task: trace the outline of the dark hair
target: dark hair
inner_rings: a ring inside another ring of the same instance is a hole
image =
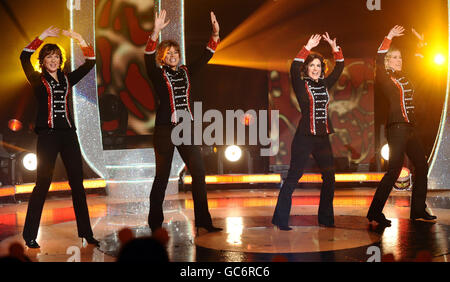
[[[316,53],[311,53],[305,60],[305,61],[301,69],[301,73],[303,77],[307,77],[308,75],[308,65],[315,59],[319,59],[319,60],[321,64],[321,77],[324,77],[325,72],[326,68],[326,64],[324,61],[324,59],[320,54]]]
[[[164,59],[167,52],[171,47],[174,47],[176,51],[180,53],[180,46],[176,41],[170,40],[167,40],[163,41],[158,45],[156,53],[156,63],[160,65],[164,65]]]
[[[64,57],[62,52],[60,48],[57,44],[53,44],[49,43],[50,44],[45,44],[41,49],[39,53],[39,65],[41,69],[42,70],[43,70],[43,66],[44,60],[45,57],[54,53],[56,53],[60,58],[60,67],[61,69],[65,61],[65,57]]]

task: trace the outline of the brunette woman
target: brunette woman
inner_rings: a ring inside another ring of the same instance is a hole
[[[23,232],[23,238],[29,248],[40,248],[36,241],[44,202],[52,180],[53,171],[56,159],[59,152],[65,166],[71,190],[79,237],[86,239],[89,244],[99,245],[98,241],[94,238],[90,223],[89,213],[83,183],[82,158],[74,121],[72,116],[70,102],[72,94],[72,87],[84,77],[95,65],[95,55],[92,46],[88,45],[82,36],[72,31],[63,31],[62,34],[75,40],[81,48],[85,57],[85,62],[74,71],[65,73],[61,70],[64,60],[61,50],[56,44],[45,44],[39,52],[39,64],[42,72],[35,71],[30,61],[32,55],[48,37],[58,37],[60,32],[59,28],[49,27],[40,36],[35,38],[29,45],[25,47],[20,56],[21,63],[25,74],[33,89],[37,102],[38,111],[35,126],[35,131],[38,135],[37,146],[37,180],[29,201]]]
[[[323,182],[320,195],[320,201],[318,213],[318,222],[320,226],[334,227],[334,216],[333,205],[335,178],[334,161],[329,135],[334,132],[328,112],[328,106],[330,98],[328,91],[337,81],[344,68],[344,60],[341,48],[337,46],[336,39],[331,39],[327,33],[322,36],[318,34],[311,36],[307,44],[303,47],[294,60],[290,70],[293,88],[301,109],[302,117],[297,128],[291,147],[291,160],[288,174],[281,188],[272,221],[280,230],[292,230],[289,226],[289,218],[292,200],[292,195],[303,173],[310,154],[314,157],[321,171]],[[328,42],[332,50],[336,64],[329,76],[325,77],[325,64],[322,55],[311,53],[311,49],[317,46],[322,38]]]

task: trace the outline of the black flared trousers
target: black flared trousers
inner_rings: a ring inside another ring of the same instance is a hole
[[[93,236],[90,221],[89,214],[83,182],[82,159],[80,148],[77,137],[76,132],[72,130],[45,130],[38,133],[37,146],[37,180],[29,201],[23,232],[23,238],[27,241],[37,238],[37,236],[44,204],[52,179],[55,164],[58,153],[60,154],[66,170],[72,194],[73,205],[75,213],[78,232],[78,237],[89,237]]]
[[[334,217],[333,204],[335,181],[335,177],[334,160],[331,146],[328,135],[324,136],[316,136],[304,135],[297,131],[291,146],[291,157],[290,166],[287,177],[284,182],[280,190],[272,221],[273,224],[281,226],[288,226],[290,212],[292,201],[292,195],[297,185],[299,180],[302,176],[310,154],[312,154],[320,169],[323,181],[321,189],[318,213],[318,220],[319,224],[331,225],[334,224]]]
[[[212,226],[212,221],[208,207],[206,186],[205,179],[205,170],[202,156],[200,146],[196,145],[182,145],[176,146],[172,143],[171,136],[172,126],[159,125],[155,127],[155,132],[153,138],[156,162],[156,173],[150,194],[150,208],[148,218],[148,223],[152,231],[161,227],[164,220],[163,205],[166,190],[171,169],[173,156],[175,147],[176,147],[188,169],[192,177],[192,192],[194,208],[195,226]]]
[[[389,158],[388,169],[386,173],[383,177],[378,186],[367,215],[376,215],[381,213],[393,187],[400,174],[404,161],[405,153],[414,166],[412,194],[411,199],[411,208],[410,213],[420,215],[424,213],[426,206],[427,183],[428,165],[425,152],[421,143],[416,134],[414,127],[406,123],[395,123],[387,128],[387,139],[389,147]]]

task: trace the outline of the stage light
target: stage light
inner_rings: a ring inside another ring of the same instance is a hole
[[[8,123],[8,126],[10,130],[16,132],[22,129],[22,124],[19,120],[15,119],[11,119]]]
[[[434,58],[434,62],[438,65],[441,65],[445,63],[445,57],[441,54],[436,54]]]
[[[395,189],[400,191],[409,190],[411,187],[411,174],[409,169],[405,167],[403,167],[399,176],[394,185],[394,187]]]
[[[32,153],[28,153],[23,157],[22,162],[22,163],[26,170],[32,171],[36,170],[37,166],[37,159],[36,154]]]
[[[237,161],[241,158],[242,152],[242,151],[239,147],[235,145],[230,145],[232,146],[228,146],[225,151],[225,155],[226,159],[232,162],[236,162]]]
[[[388,144],[386,144],[382,147],[381,152],[381,156],[384,158],[382,159],[389,160],[389,148]]]

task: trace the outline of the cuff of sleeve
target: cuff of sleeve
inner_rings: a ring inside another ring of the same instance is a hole
[[[333,52],[333,55],[336,62],[343,62],[344,60],[344,58],[342,50],[339,46],[338,49],[339,47],[339,51],[337,52]]]
[[[378,53],[385,53],[389,50],[392,40],[391,40],[386,37],[385,37],[383,41],[378,50]]]
[[[81,47],[83,54],[84,55],[86,59],[95,59],[95,55],[94,48],[90,45],[89,45],[85,47]]]
[[[207,45],[207,49],[213,53],[215,53],[216,49],[220,42],[220,37],[217,42],[213,40],[213,37],[211,37]]]
[[[43,42],[39,37],[36,37],[33,41],[24,48],[24,51],[31,52],[33,52],[34,53],[40,46]]]
[[[310,50],[309,50],[304,46],[299,52],[295,58],[294,60],[297,61],[304,62],[307,57],[310,53]]]
[[[147,54],[154,54],[156,51],[157,42],[152,40],[151,37],[149,37],[147,43],[144,53]]]

